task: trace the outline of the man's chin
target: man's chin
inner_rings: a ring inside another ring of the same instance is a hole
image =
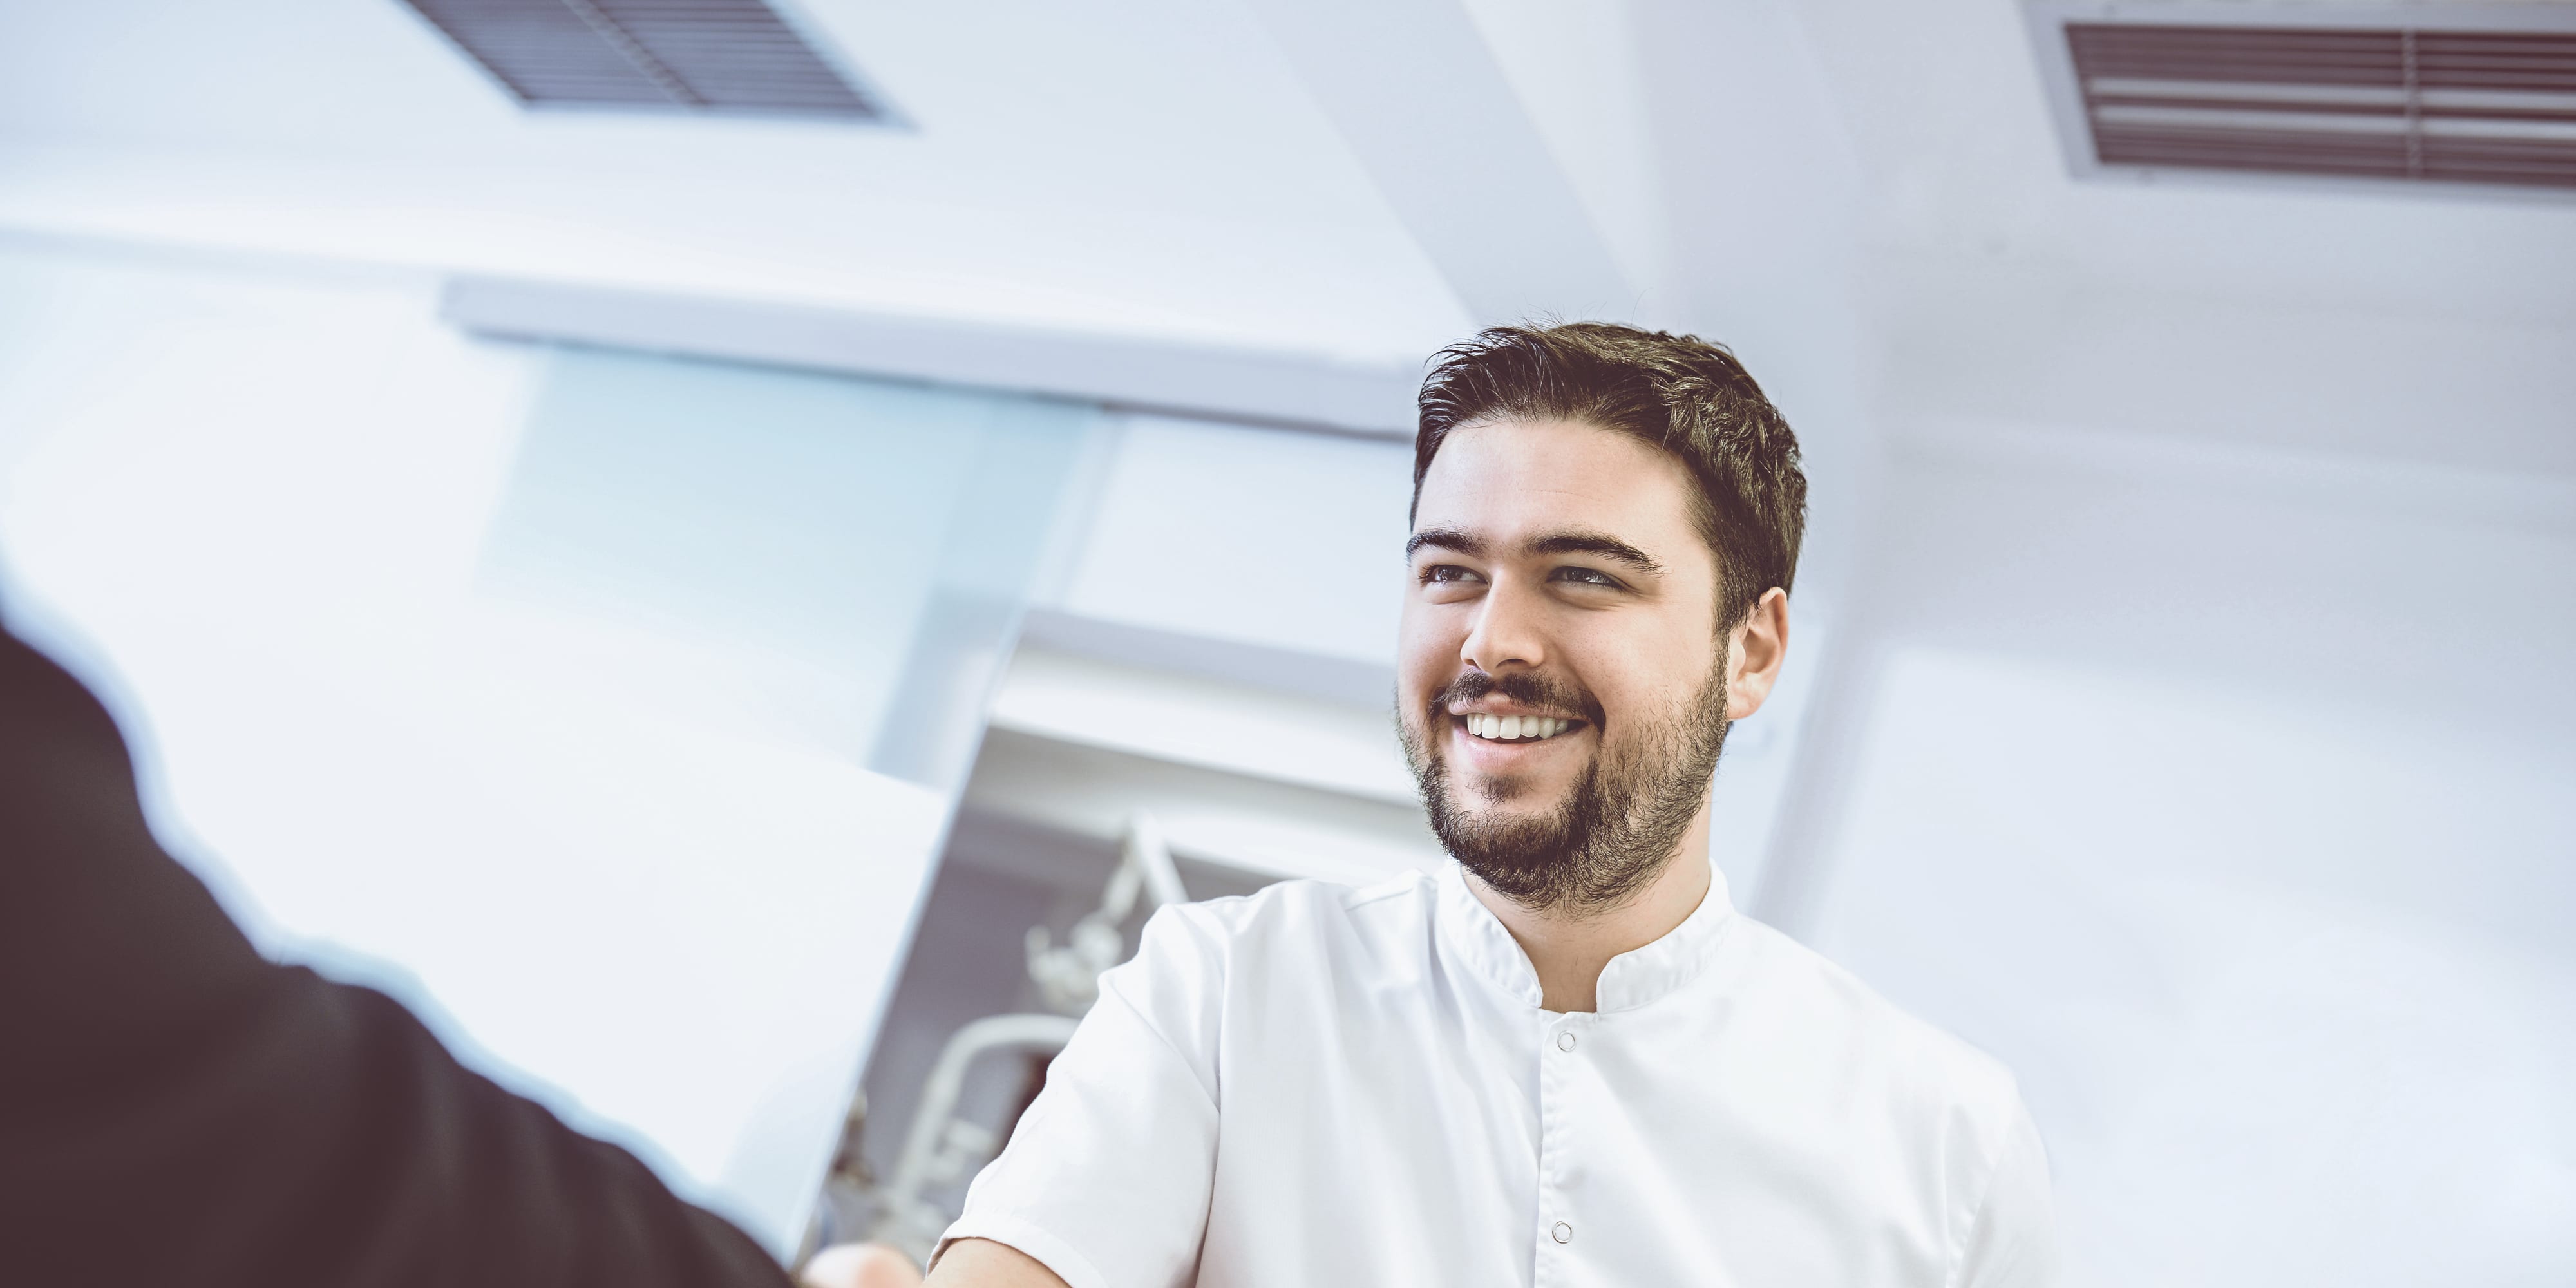
[[[1572,784],[1555,780],[1557,775],[1493,775],[1463,767],[1450,780],[1451,805],[1456,809],[1473,815],[1491,811],[1538,816],[1562,807],[1572,789]]]
[[[1504,831],[1555,825],[1564,813],[1563,792],[1548,792],[1532,784],[1501,784],[1498,791],[1484,791],[1484,783],[1452,790],[1449,814],[1459,822],[1479,830]]]

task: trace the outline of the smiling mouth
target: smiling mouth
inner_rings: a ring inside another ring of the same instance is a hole
[[[1487,713],[1469,713],[1457,717],[1461,725],[1469,735],[1480,739],[1496,741],[1536,741],[1560,736],[1579,728],[1582,722],[1568,719],[1537,716],[1500,716]]]

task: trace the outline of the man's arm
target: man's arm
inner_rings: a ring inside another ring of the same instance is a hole
[[[2058,1276],[2051,1181],[2043,1141],[2026,1109],[2016,1105],[2015,1115],[1970,1234],[1957,1281],[1961,1288],[2051,1288]]]
[[[1220,1114],[1215,1098],[1217,1057],[1230,938],[1221,916],[1196,905],[1161,908],[1147,921],[1136,957],[1102,975],[1099,997],[1047,1072],[1044,1088],[1018,1122],[1001,1154],[975,1177],[933,1282],[977,1284],[989,1273],[997,1285],[1062,1283],[1073,1288],[1181,1288],[1195,1279],[1213,1193]],[[1042,1265],[1052,1276],[1026,1279],[1024,1261]]]
[[[569,1130],[547,1112],[457,1065],[421,1023],[389,998],[262,960],[201,884],[162,851],[144,823],[125,745],[106,712],[74,679],[0,631],[0,1282],[57,1285],[100,1283],[477,1285],[786,1285],[785,1273],[739,1229],[674,1197],[630,1154]]]
[[[950,1243],[934,1261],[926,1288],[1067,1288],[1067,1284],[1044,1265],[1008,1245],[984,1239],[967,1238]]]

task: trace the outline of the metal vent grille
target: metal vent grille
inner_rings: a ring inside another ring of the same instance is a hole
[[[2576,8],[2536,5],[2444,12],[2440,5],[2379,12],[2382,24],[2320,22],[2318,11],[2236,5],[2231,14],[2282,25],[2140,20],[2100,21],[2064,15],[2055,22],[2065,64],[2059,76],[2089,153],[2077,168],[2221,171],[2541,189],[2576,189],[2576,21]],[[2488,20],[2483,29],[2431,24],[2462,18]]]
[[[761,0],[407,0],[524,105],[534,107],[607,107],[815,117],[874,122],[894,120],[886,104],[842,68],[837,68]]]

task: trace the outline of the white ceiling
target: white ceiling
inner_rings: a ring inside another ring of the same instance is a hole
[[[503,272],[1353,352],[1423,352],[1464,325],[1447,292],[1251,19],[1236,6],[1161,0],[1077,9],[1037,3],[901,6],[818,0],[803,10],[919,129],[524,112],[396,0],[257,0],[215,7],[178,0],[104,0],[80,5],[0,4],[0,221],[17,226],[208,242],[438,268]]]
[[[1810,0],[1801,6],[1874,189],[1868,239],[1878,251],[1992,264],[2043,265],[2105,287],[2250,297],[2281,304],[2427,308],[2484,316],[2576,317],[2576,195],[2429,197],[2393,188],[2304,191],[2210,184],[2159,187],[2068,181],[2047,112],[2021,9],[2013,0]]]
[[[1849,165],[1854,193],[1843,213],[1874,420],[1896,438],[1969,421],[2057,431],[2165,435],[2300,452],[2391,457],[2494,470],[2576,473],[2576,198],[2509,194],[2469,198],[2363,187],[2303,190],[2217,183],[2077,183],[2067,176],[2046,110],[2021,6],[2013,0],[1806,0],[1787,8],[1799,37],[1778,49],[1810,57],[1831,129],[1764,115],[1758,103],[1666,117],[1668,168],[1683,226],[1719,224],[1748,199],[1776,202],[1782,165],[1738,176],[1732,160],[1799,128],[1841,144],[1845,158],[1814,142],[1804,152],[1822,168]],[[1770,7],[1649,2],[1647,42],[1669,87],[1721,47],[1710,12]],[[1731,261],[1760,257],[1781,234],[1684,253],[1702,281],[1724,281]]]
[[[0,229],[219,247],[372,264],[674,290],[1410,363],[1571,263],[1615,263],[1626,293],[1590,285],[1562,311],[1633,315],[1731,338],[1826,439],[1871,420],[1896,436],[1959,422],[2191,437],[2503,470],[2576,471],[2576,201],[2074,183],[2063,173],[2015,0],[1603,0],[1589,26],[1543,0],[1385,0],[1381,3],[1147,0],[1078,8],[1005,0],[928,7],[804,0],[798,10],[917,123],[917,130],[522,112],[396,0],[92,0],[79,6],[0,0]],[[1474,72],[1440,32],[1463,32],[1502,77]],[[1475,96],[1488,81],[1515,88],[1520,108]],[[1517,181],[1551,155],[1554,186]]]

